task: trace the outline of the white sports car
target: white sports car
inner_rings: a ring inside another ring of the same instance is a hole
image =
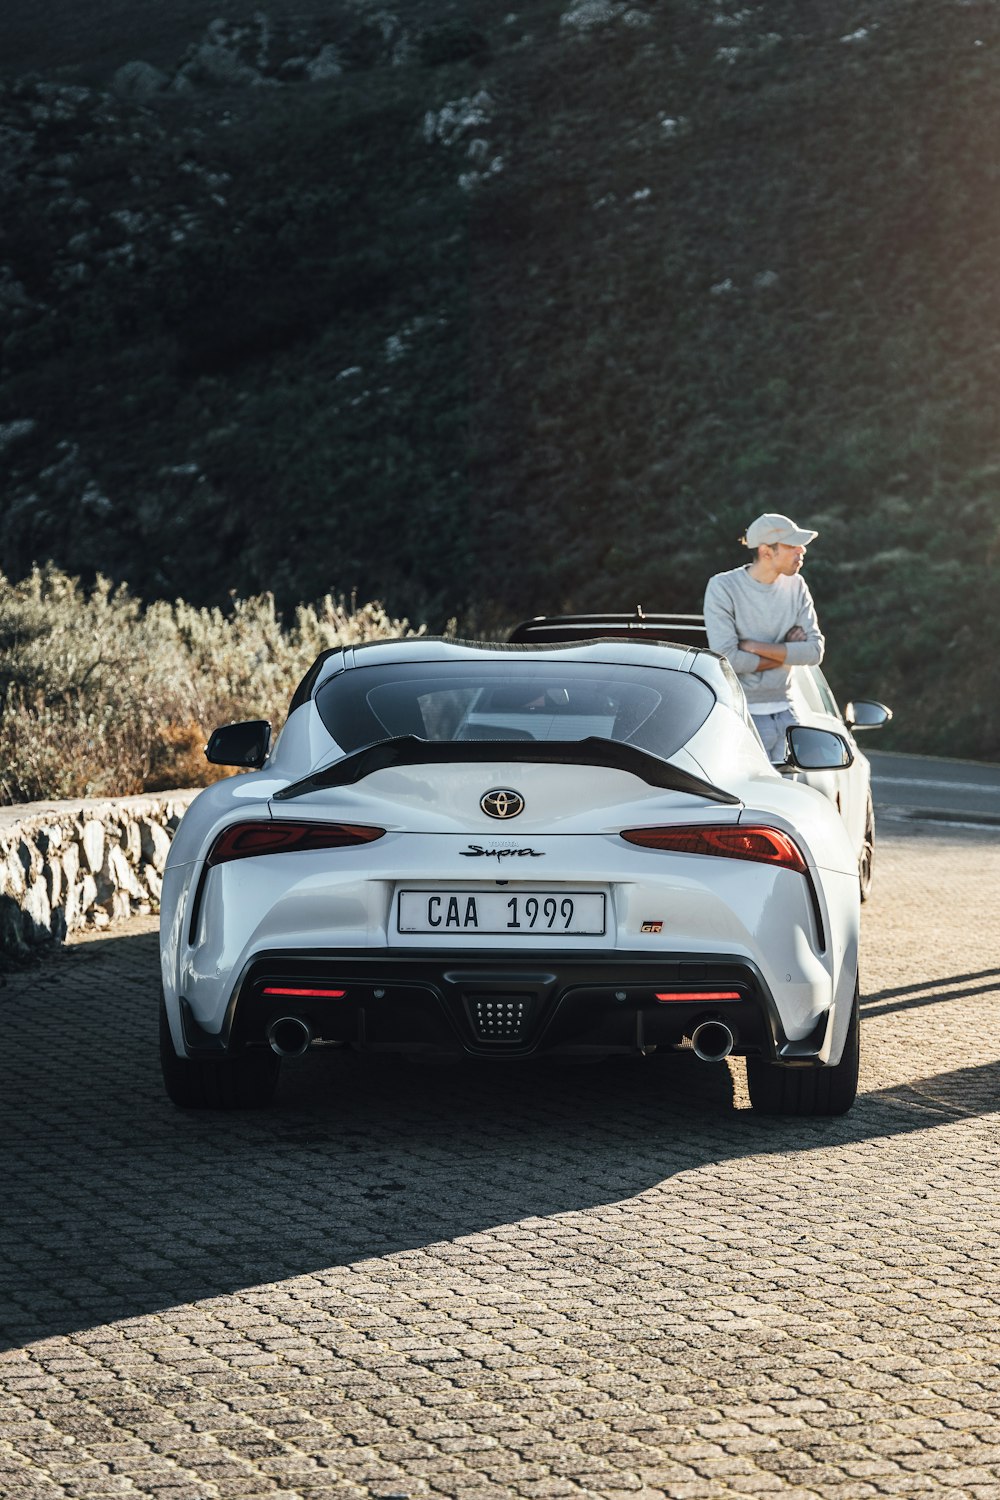
[[[726,661],[708,650],[653,641],[598,639],[567,644],[475,644],[417,638],[326,651],[302,680],[275,745],[263,720],[227,726],[212,734],[208,759],[252,770],[207,787],[192,803],[174,839],[164,877],[161,913],[161,1058],[167,1093],[180,1106],[226,1108],[264,1106],[272,1097],[281,1062],[320,1045],[492,1060],[551,1055],[646,1054],[688,1047],[708,1063],[743,1054],[755,1108],[794,1115],[842,1114],[855,1100],[858,1065],[859,852],[831,798],[772,769],[748,718],[743,692]],[[836,774],[853,761],[846,737],[804,724],[789,733],[790,768]]]

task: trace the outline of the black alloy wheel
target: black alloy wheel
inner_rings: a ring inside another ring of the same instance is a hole
[[[845,1114],[854,1103],[857,1093],[859,1068],[860,1014],[859,986],[856,981],[851,1017],[841,1059],[837,1064],[820,1067],[789,1067],[757,1057],[747,1057],[747,1080],[752,1107],[766,1114],[801,1116],[833,1116]]]
[[[165,1003],[161,994],[159,1018],[159,1053],[164,1086],[169,1097],[176,1106],[187,1109],[233,1110],[266,1108],[272,1101],[280,1074],[281,1060],[269,1049],[251,1050],[229,1057],[207,1059],[178,1057],[173,1045]]]

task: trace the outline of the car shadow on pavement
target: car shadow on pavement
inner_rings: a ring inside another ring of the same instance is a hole
[[[164,1096],[157,1059],[157,936],[125,934],[68,950],[35,970],[9,976],[0,993],[7,1063],[2,1106],[6,1178],[0,1247],[3,1348],[169,1307],[517,1223],[596,1209],[658,1188],[674,1175],[729,1160],[842,1146],[929,1128],[998,1107],[1000,1064],[962,1070],[861,1097],[849,1117],[827,1120],[766,1118],[736,1106],[730,1069],[680,1055],[576,1065],[532,1064],[452,1066],[324,1052],[285,1066],[274,1110],[228,1114],[177,1111]]]
[[[862,1014],[867,1015],[883,1014],[987,994],[1000,988],[1000,968],[956,975],[883,990],[862,996]]]

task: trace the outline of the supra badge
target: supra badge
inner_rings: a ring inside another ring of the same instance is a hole
[[[535,850],[531,847],[496,847],[488,849],[476,843],[470,843],[469,849],[458,851],[465,857],[491,857],[501,860],[508,858],[527,857],[544,857],[543,852]]]
[[[525,801],[519,792],[509,789],[491,789],[480,800],[481,808],[488,816],[502,820],[512,818],[524,811]]]

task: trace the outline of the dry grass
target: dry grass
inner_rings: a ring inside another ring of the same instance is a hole
[[[0,576],[0,803],[129,793],[205,784],[225,773],[205,762],[202,750],[213,727],[241,718],[264,717],[279,725],[295,685],[319,652],[330,647],[423,633],[388,615],[378,602],[361,605],[328,596],[315,605],[299,605],[291,622],[282,619],[270,594],[233,601],[229,610],[195,608],[180,600],[143,606],[125,587],[114,589],[103,579],[89,592],[67,574],[51,567],[36,570],[15,586]]]

